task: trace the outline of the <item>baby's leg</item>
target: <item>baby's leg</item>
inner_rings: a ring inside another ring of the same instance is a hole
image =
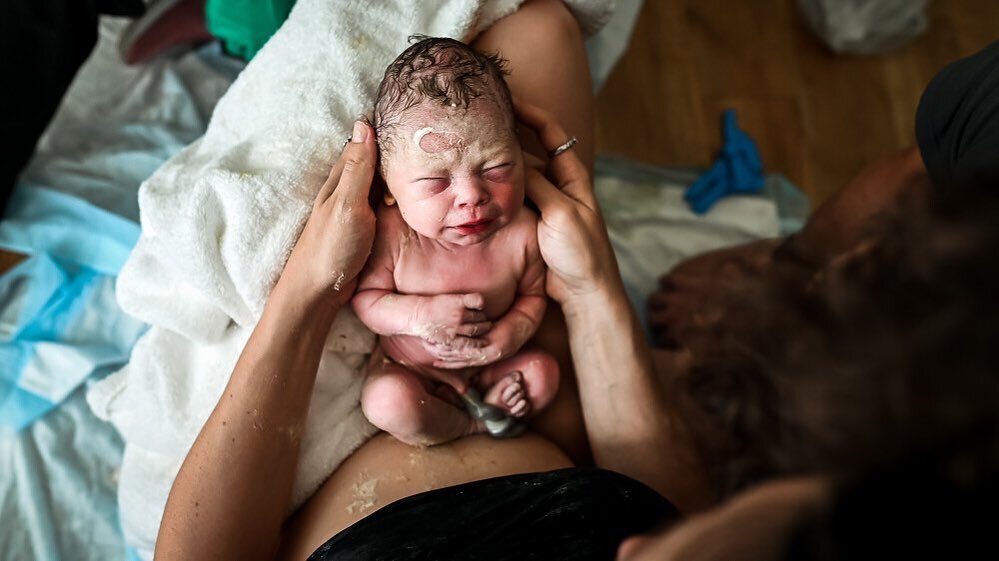
[[[399,440],[411,445],[424,446],[440,444],[468,434],[480,432],[484,429],[466,413],[464,409],[436,395],[435,382],[391,361],[379,360],[372,363],[362,391],[361,400],[362,410],[370,422],[380,429],[389,433]]]
[[[479,377],[478,385],[484,389],[485,393],[484,401],[503,409],[515,417],[524,417],[533,412],[540,411],[554,399],[559,385],[559,366],[551,355],[538,350],[527,350],[484,368]]]

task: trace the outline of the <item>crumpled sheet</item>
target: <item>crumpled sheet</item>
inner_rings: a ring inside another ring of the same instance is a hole
[[[716,249],[790,234],[800,229],[809,212],[808,199],[780,174],[767,175],[761,195],[732,195],[722,199],[705,214],[695,214],[684,201],[684,190],[704,172],[696,169],[671,169],[647,165],[612,157],[598,156],[595,168],[595,191],[605,219],[628,296],[650,341],[651,337],[646,318],[646,299],[657,288],[659,277],[684,259]]]
[[[77,387],[93,374],[118,367],[127,360],[134,344],[146,327],[143,323],[120,312],[115,301],[114,288],[115,278],[86,267],[73,267],[62,265],[46,253],[37,253],[0,277],[0,298],[9,299],[9,304],[0,308],[0,426],[15,431],[20,431],[60,405]]]
[[[128,558],[119,522],[116,493],[123,443],[113,427],[95,418],[84,398],[88,384],[124,364],[145,325],[121,312],[115,300],[115,276],[138,237],[137,186],[172,155],[202,134],[213,106],[242,66],[222,57],[216,45],[177,59],[159,59],[141,67],[124,67],[113,44],[125,21],[110,18],[102,20],[98,47],[80,71],[19,182],[0,227],[0,247],[31,256],[0,278],[0,521],[0,560],[112,560]]]
[[[4,561],[65,560],[83,561],[90,560],[112,561],[126,559],[127,555],[118,522],[116,500],[117,470],[121,460],[122,443],[116,432],[91,413],[84,397],[85,388],[81,386],[59,407],[19,433],[0,428],[0,538],[0,556]]]

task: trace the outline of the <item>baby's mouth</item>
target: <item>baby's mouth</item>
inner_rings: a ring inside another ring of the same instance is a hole
[[[477,219],[453,227],[451,228],[463,235],[471,235],[480,233],[486,231],[492,223],[494,219]]]

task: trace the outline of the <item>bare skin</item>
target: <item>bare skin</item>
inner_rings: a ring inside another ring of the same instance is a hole
[[[349,299],[374,238],[375,216],[366,202],[376,162],[373,130],[359,121],[354,128],[352,139],[317,196],[310,217],[220,399],[184,461],[169,495],[156,544],[156,559],[274,559],[282,539],[282,529],[295,475],[301,437],[324,341],[338,311]],[[340,235],[330,236],[335,224]]]
[[[399,499],[426,491],[497,476],[553,470],[573,466],[572,462],[548,440],[530,433],[516,439],[495,439],[482,435],[468,436],[440,446],[428,447],[412,447],[384,433],[377,436],[352,455],[286,525],[286,542],[279,559],[303,560],[335,534],[378,509]]]
[[[356,451],[300,510],[293,524],[285,524],[298,450],[297,439],[276,439],[272,431],[257,431],[240,416],[262,404],[256,423],[303,426],[322,344],[336,311],[353,288],[350,278],[335,292],[328,272],[312,268],[308,259],[290,259],[229,384],[246,390],[227,391],[200,434],[172,487],[157,542],[156,559],[301,559],[340,528],[370,514],[375,509],[336,507],[334,498],[354,495],[354,485],[377,470],[380,477],[395,478],[405,473],[398,461],[415,449],[387,436],[373,439]],[[616,276],[614,262],[584,164],[576,160],[571,166],[559,161],[552,171],[562,192],[537,175],[527,176],[527,191],[540,207],[539,247],[549,266],[547,291],[565,306],[581,393],[597,410],[587,412],[587,425],[594,436],[589,442],[600,465],[634,476],[667,493],[683,509],[681,498],[698,499],[688,466],[677,465],[669,424],[659,414],[663,406],[659,393],[643,391],[652,383],[648,360],[639,358],[644,343]],[[508,81],[518,97],[551,109],[533,122],[565,122],[584,148],[592,143],[592,121],[575,107],[592,104],[582,41],[572,16],[560,1],[531,1],[480,36],[482,51],[516,44],[516,50],[503,50],[513,72]],[[484,478],[566,465],[564,451],[579,450],[578,408],[561,391],[554,404],[534,422],[547,438],[526,437],[507,441],[472,436],[430,449],[421,472],[454,474],[448,481],[399,481],[400,493],[416,493],[432,488]],[[370,251],[363,241],[374,237],[374,216],[368,226],[335,199],[327,215],[315,210],[292,255],[338,255],[339,262],[362,263]],[[369,137],[357,134],[331,173],[329,191],[352,202],[369,191],[377,151]],[[633,392],[616,391],[618,399],[638,399],[637,405],[621,401],[614,406],[627,415],[625,419],[607,410],[606,388],[625,367],[637,364],[641,369],[616,381],[622,386],[637,377],[640,386]],[[540,153],[565,141],[563,128],[544,124]],[[538,336],[550,350],[562,347],[550,340],[560,329],[549,313]],[[344,520],[324,526],[317,512],[344,512]],[[600,341],[609,332],[620,334],[616,340],[588,348],[586,340]],[[466,470],[469,457],[479,459],[482,470]],[[560,80],[551,80],[549,68],[562,68]],[[355,228],[341,235],[341,220]],[[260,378],[276,380],[274,384],[256,384]],[[559,32],[522,33],[537,28]],[[536,462],[545,457],[550,467],[539,467]],[[634,414],[649,411],[655,414],[636,419]],[[574,150],[558,157],[566,162]],[[652,469],[664,461],[664,470]]]
[[[669,348],[685,347],[692,337],[720,321],[739,320],[728,315],[724,307],[725,295],[747,277],[760,274],[770,268],[775,249],[781,244],[781,240],[763,240],[758,242],[710,252],[680,263],[660,280],[660,289],[649,298],[649,321],[659,345]],[[866,167],[816,211],[795,239],[795,253],[818,265],[852,248],[866,238],[866,229],[871,218],[883,212],[890,212],[915,183],[914,179],[927,174],[917,148],[910,148],[877,161]]]
[[[700,514],[673,529],[655,534],[632,537],[622,542],[617,555],[617,561],[718,561],[731,559],[768,561],[780,558],[796,523],[806,517],[822,510],[828,504],[830,491],[828,482],[818,477],[799,477],[765,483],[739,494],[711,511]]]
[[[483,392],[486,402],[515,417],[524,417],[549,405],[558,390],[558,365],[551,356],[537,350],[521,350],[539,326],[545,314],[544,267],[537,245],[537,217],[523,206],[524,165],[518,142],[510,125],[512,119],[490,95],[483,95],[464,109],[427,102],[405,111],[391,148],[382,152],[389,204],[379,210],[375,249],[362,276],[353,304],[359,318],[380,337],[380,356],[371,362],[361,401],[366,416],[375,425],[410,445],[434,445],[486,430],[483,421],[472,418],[449,393],[464,394],[470,386]]]
[[[303,426],[323,344],[333,318],[349,294],[335,288],[328,266],[343,270],[350,290],[374,238],[374,215],[358,212],[356,202],[366,199],[376,160],[372,131],[360,122],[353,139],[317,200],[316,206],[225,391],[185,461],[171,491],[157,543],[157,559],[298,559],[335,532],[396,498],[434,488],[494,476],[567,466],[567,457],[549,440],[531,436],[506,442],[472,437],[431,449],[418,470],[407,479],[404,459],[417,450],[387,436],[369,441],[336,471],[289,525],[284,523],[297,457],[300,433],[289,429]],[[635,478],[664,493],[683,509],[700,498],[697,472],[679,459],[677,433],[665,414],[661,389],[653,375],[648,350],[626,296],[586,169],[575,155],[567,152],[551,163],[551,172],[561,190],[532,170],[527,177],[527,190],[542,212],[538,225],[539,248],[548,265],[547,291],[565,310],[589,438],[598,465]],[[537,130],[544,146],[556,146],[565,133],[544,110],[525,106],[520,108],[524,120]],[[330,224],[349,224],[349,235],[329,235]],[[313,258],[321,248],[331,261],[316,264]],[[374,479],[393,482],[380,490]]]
[[[538,227],[539,247],[548,267],[546,291],[565,311],[588,438],[597,465],[633,477],[664,495],[685,513],[703,508],[712,500],[713,493],[703,471],[690,452],[688,437],[680,421],[669,415],[661,378],[653,370],[651,352],[626,297],[616,260],[586,168],[575,154],[567,152],[550,162],[549,169],[558,189],[535,172],[528,173],[527,192],[542,212]],[[536,107],[519,104],[518,116],[536,131],[543,146],[558,146],[567,135],[548,112]]]

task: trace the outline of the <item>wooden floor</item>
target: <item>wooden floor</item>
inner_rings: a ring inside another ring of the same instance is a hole
[[[889,55],[863,57],[833,55],[810,32],[798,11],[798,0],[645,0],[630,47],[597,99],[597,151],[619,155],[649,163],[669,165],[708,164],[720,144],[720,112],[725,108],[737,108],[741,125],[756,139],[768,171],[783,173],[804,190],[815,204],[825,198],[869,160],[914,143],[913,119],[920,94],[933,75],[948,62],[977,51],[999,37],[999,0],[931,0],[929,32]]]

